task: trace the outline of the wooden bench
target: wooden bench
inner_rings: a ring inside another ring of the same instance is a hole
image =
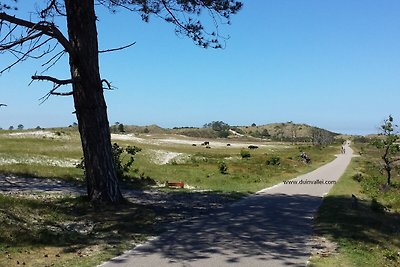
[[[180,188],[184,188],[184,182],[180,181],[181,182],[170,182],[166,181],[165,186],[168,187]]]

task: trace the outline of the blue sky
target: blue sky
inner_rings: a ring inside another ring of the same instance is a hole
[[[223,31],[230,36],[225,50],[202,49],[193,45],[190,39],[175,36],[174,27],[152,17],[149,24],[141,22],[138,15],[122,11],[113,15],[103,9],[98,10],[99,21],[98,26],[100,49],[115,47],[136,41],[136,45],[124,51],[100,55],[101,77],[107,79],[119,89],[105,92],[108,107],[110,123],[119,122],[138,125],[157,124],[164,127],[187,126],[199,126],[214,120],[222,120],[232,125],[261,124],[290,121],[310,124],[343,133],[374,133],[382,121],[390,114],[400,121],[399,103],[400,99],[400,1],[394,0],[379,1],[359,0],[278,0],[274,1],[258,0],[248,0],[240,13],[233,17],[231,26],[223,27]],[[0,77],[0,103],[7,103],[8,107],[0,109],[0,127],[6,128],[20,124],[30,127],[66,126],[75,121],[72,98],[53,97],[41,105],[39,99],[52,86],[44,82],[36,82],[29,86],[30,76],[40,69],[40,61],[26,61]],[[46,74],[68,79],[67,58]],[[19,2],[20,13],[25,13],[33,3]],[[4,66],[10,56],[2,54],[0,58],[0,66]]]

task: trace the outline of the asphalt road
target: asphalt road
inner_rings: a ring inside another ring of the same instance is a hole
[[[336,181],[341,177],[351,160],[353,151],[346,144],[346,153],[338,155],[336,159],[314,171],[291,180],[291,184],[283,183],[263,190],[240,201],[207,215],[171,224],[168,231],[156,238],[128,252],[101,265],[102,267],[121,266],[133,266],[137,267],[148,266],[159,267],[168,266],[211,266],[215,267],[226,266],[269,266],[273,267],[306,266],[311,250],[310,238],[312,234],[312,219],[322,201],[323,195],[327,193],[333,185],[324,182]]]

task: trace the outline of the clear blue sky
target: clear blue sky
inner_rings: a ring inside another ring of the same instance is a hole
[[[379,1],[375,0],[275,0],[245,0],[243,10],[232,18],[232,25],[222,28],[230,37],[225,50],[202,49],[193,45],[190,39],[177,37],[172,26],[152,17],[149,24],[141,22],[137,14],[122,12],[112,15],[104,10],[98,10],[99,21],[98,26],[100,49],[110,48],[136,41],[136,45],[124,51],[101,55],[101,75],[119,89],[106,92],[110,123],[119,122],[138,125],[157,124],[164,127],[185,126],[199,126],[214,120],[222,120],[232,125],[242,125],[292,121],[296,123],[305,123],[344,133],[374,133],[384,118],[391,114],[400,122],[400,0]],[[66,126],[75,121],[72,98],[53,97],[40,106],[38,100],[52,86],[45,82],[36,82],[29,86],[30,78],[43,62],[26,61],[0,77],[0,103],[7,103],[8,107],[0,109],[0,127],[6,128],[20,124],[30,127]],[[68,79],[68,68],[66,59],[46,74]],[[20,1],[21,13],[33,6],[31,2]],[[10,57],[3,54],[0,58],[0,66],[4,66]]]

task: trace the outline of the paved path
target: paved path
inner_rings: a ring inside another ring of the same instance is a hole
[[[310,254],[311,246],[309,240],[312,233],[312,218],[322,200],[322,196],[330,190],[333,184],[323,184],[319,182],[332,181],[337,181],[344,172],[351,160],[353,151],[346,144],[346,153],[338,155],[336,159],[312,172],[293,179],[292,185],[282,183],[259,192],[227,207],[207,215],[172,224],[170,229],[160,236],[100,266],[104,267],[119,266],[133,266],[137,267],[148,266],[158,267],[169,266],[185,266],[211,266],[215,267],[226,266],[305,266]]]

